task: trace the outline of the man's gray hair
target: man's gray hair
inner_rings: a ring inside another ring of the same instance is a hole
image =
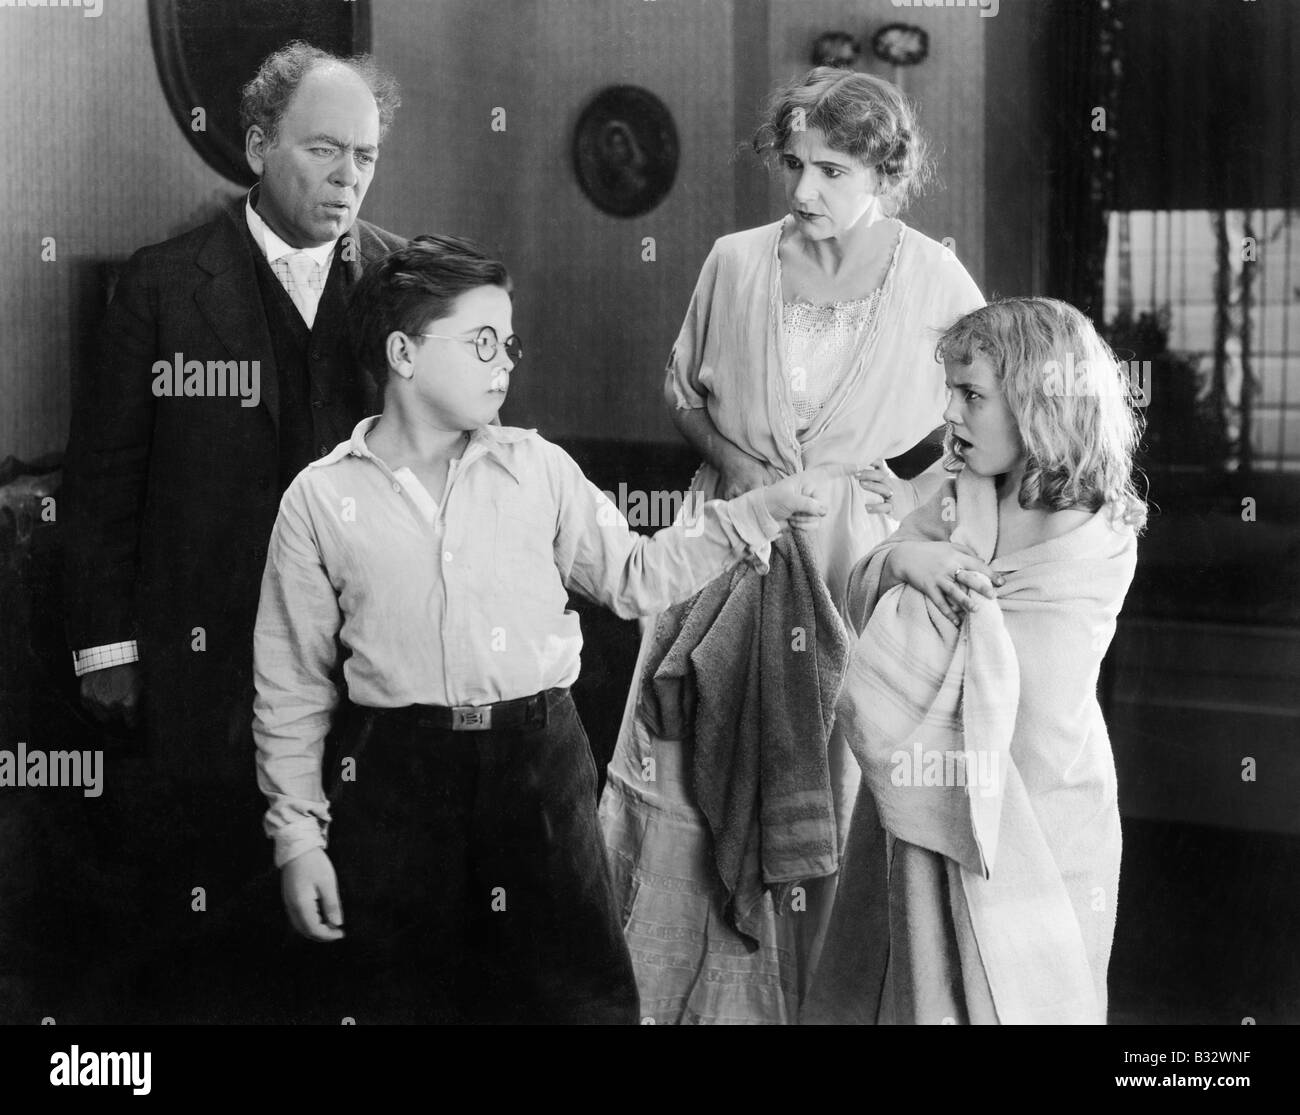
[[[321,65],[331,64],[342,65],[353,71],[369,88],[378,106],[380,140],[387,133],[400,102],[400,94],[396,80],[377,66],[370,55],[336,56],[302,41],[294,41],[268,56],[262,63],[257,73],[244,87],[241,94],[240,125],[245,135],[251,126],[259,125],[269,142],[274,143],[279,124],[300,84],[309,72]]]

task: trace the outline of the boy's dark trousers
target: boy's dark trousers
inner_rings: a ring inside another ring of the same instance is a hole
[[[459,730],[432,726],[419,709],[350,710],[341,756],[326,783],[333,784],[328,853],[338,876],[346,937],[340,943],[314,946],[330,952],[337,1020],[351,1016],[357,1022],[636,1023],[639,1015],[636,987],[612,891],[595,808],[597,775],[587,738],[567,689],[546,692],[526,723],[513,729]]]

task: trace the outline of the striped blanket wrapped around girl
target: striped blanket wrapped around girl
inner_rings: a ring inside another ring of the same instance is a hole
[[[1107,969],[1115,925],[1121,844],[1114,761],[1096,693],[1100,666],[1133,574],[1144,507],[1129,485],[1130,457],[1138,426],[1122,395],[1059,398],[1043,388],[1053,360],[1070,351],[1117,375],[1113,361],[1083,315],[1060,302],[1028,299],[992,304],[962,318],[940,341],[950,381],[948,450],[957,475],[858,564],[850,578],[845,610],[858,635],[837,714],[864,773],[828,937],[801,1021],[880,1023],[1105,1023]]]

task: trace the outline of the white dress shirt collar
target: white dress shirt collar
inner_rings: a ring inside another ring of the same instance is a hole
[[[258,187],[254,186],[247,195],[245,209],[247,223],[254,239],[262,249],[269,263],[300,250],[304,252],[317,264],[322,267],[327,267],[338,240],[334,240],[322,245],[301,249],[297,249],[289,245],[272,230],[255,210],[253,202],[254,194]]]
[[[520,480],[518,467],[505,447],[528,438],[537,437],[537,430],[488,424],[472,431],[466,451],[461,459],[463,468],[479,456],[486,454],[497,460],[516,481]],[[369,448],[366,438],[381,415],[373,415],[362,419],[354,428],[352,436],[347,440],[338,444],[329,454],[309,463],[308,468],[326,467],[350,456],[369,459],[384,468],[388,468]]]

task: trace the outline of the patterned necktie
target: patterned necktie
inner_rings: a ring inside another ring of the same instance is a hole
[[[289,280],[286,289],[309,329],[313,327],[320,295],[323,284],[320,280],[320,267],[305,251],[297,251],[283,258],[287,264]]]

